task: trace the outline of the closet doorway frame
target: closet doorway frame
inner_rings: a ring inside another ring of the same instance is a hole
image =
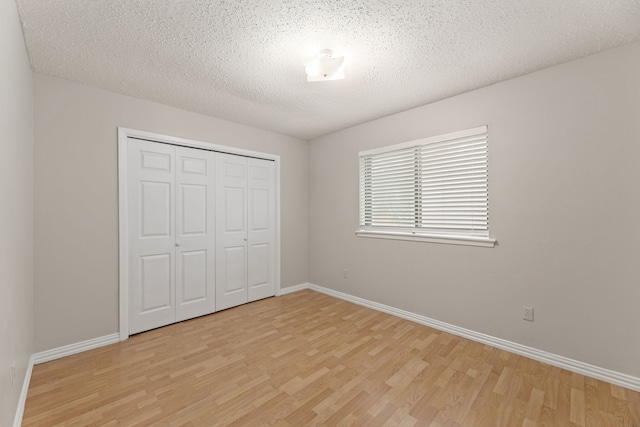
[[[275,237],[275,296],[279,296],[281,288],[281,233],[280,210],[280,156],[272,154],[182,138],[126,128],[118,127],[118,177],[119,257],[119,337],[121,342],[129,338],[129,256],[128,211],[127,142],[130,138],[185,147],[200,149],[274,161],[275,165],[275,208],[276,214]]]

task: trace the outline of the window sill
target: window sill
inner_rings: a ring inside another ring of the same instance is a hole
[[[460,245],[483,247],[494,247],[497,240],[487,237],[457,236],[453,235],[423,234],[416,234],[407,232],[374,231],[370,230],[356,230],[356,236],[359,237],[384,239],[399,240],[433,243]]]

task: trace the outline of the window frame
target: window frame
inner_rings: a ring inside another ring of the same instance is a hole
[[[359,211],[358,215],[359,221],[359,227],[355,235],[359,237],[437,243],[487,247],[495,247],[496,239],[489,237],[488,208],[488,162],[486,167],[487,179],[486,208],[487,206],[486,230],[464,230],[454,231],[450,230],[440,231],[434,228],[423,227],[418,225],[422,218],[420,213],[424,207],[421,203],[421,196],[416,186],[415,216],[416,227],[364,225],[363,217],[366,210],[367,196],[363,174],[363,165],[367,156],[390,153],[410,149],[421,147],[468,137],[487,135],[486,152],[488,157],[488,125],[478,127],[420,139],[398,144],[358,152],[359,170]],[[418,167],[415,172],[414,176],[417,183],[421,182],[420,177],[424,170]],[[416,153],[415,165],[420,167],[420,160]]]

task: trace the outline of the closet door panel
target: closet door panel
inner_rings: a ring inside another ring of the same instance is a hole
[[[229,295],[239,293],[246,293],[246,276],[245,272],[246,268],[246,247],[244,246],[229,246],[224,248],[224,259],[223,257],[225,274],[224,289],[224,294]],[[247,302],[243,300],[242,302]]]
[[[176,239],[175,243],[176,259],[176,321],[179,321],[215,312],[215,270],[216,266],[215,253],[215,154],[208,151],[182,147],[176,147]]]
[[[247,181],[247,158],[238,156],[216,153],[216,197],[217,201],[216,212],[216,255],[218,267],[216,273],[216,311],[242,304],[247,302]]]
[[[249,196],[248,205],[249,219],[248,228],[248,301],[253,301],[275,295],[275,219],[275,163],[272,161],[252,158],[248,160],[248,192]]]
[[[180,251],[181,277],[177,278],[180,286],[182,304],[194,303],[206,299],[207,295],[207,250],[199,250],[195,251]],[[207,314],[206,312],[201,314]]]
[[[175,322],[175,299],[174,295],[175,283],[174,230],[174,147],[129,138],[127,151],[129,248],[129,281],[130,333],[137,333]]]
[[[140,263],[139,267],[140,271],[139,279],[140,293],[140,313],[144,314],[171,307],[172,303],[172,285],[171,281],[172,261],[172,255],[168,253],[143,256],[139,258]]]
[[[269,244],[251,244],[249,248],[249,255],[250,263],[248,271],[248,279],[250,296],[250,300],[260,299],[261,298],[271,296],[267,290],[267,295],[256,297],[256,293],[262,288],[270,287],[271,283],[270,278],[270,274],[272,269],[270,265],[270,258],[271,248]]]

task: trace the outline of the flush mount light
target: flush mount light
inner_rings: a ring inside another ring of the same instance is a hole
[[[333,57],[333,52],[327,48],[319,52],[316,58],[304,62],[307,77],[307,81],[311,82],[318,81],[324,81],[344,79],[344,56],[340,57]]]

